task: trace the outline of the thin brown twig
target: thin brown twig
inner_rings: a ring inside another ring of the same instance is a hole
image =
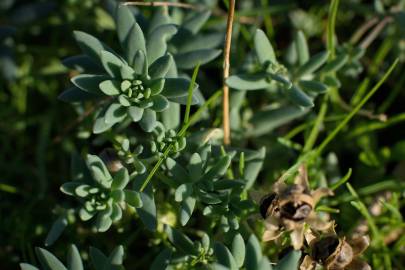
[[[158,7],[156,6],[165,7],[174,7],[190,9],[196,10],[203,9],[203,7],[199,5],[195,5],[186,3],[170,2],[158,1],[147,2],[139,1],[135,1],[133,2],[123,2],[122,1],[123,5],[132,6],[141,6]]]
[[[372,27],[379,22],[377,17],[373,17],[360,26],[355,32],[350,39],[350,43],[354,44],[358,42],[365,33]]]
[[[229,145],[231,141],[230,134],[229,98],[229,88],[225,81],[229,77],[230,69],[230,55],[232,36],[232,32],[234,16],[235,4],[235,0],[229,0],[229,6],[227,24],[225,41],[224,50],[223,73],[223,119],[224,141],[224,145]]]
[[[363,40],[359,46],[364,49],[367,49],[373,41],[377,38],[380,33],[385,27],[387,24],[393,21],[393,18],[389,16],[387,16],[378,23],[374,28]]]

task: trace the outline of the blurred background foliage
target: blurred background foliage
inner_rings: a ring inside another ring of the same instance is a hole
[[[111,15],[115,4],[113,0],[34,0],[1,0],[0,5],[0,232],[0,265],[2,269],[13,269],[19,261],[34,261],[34,246],[42,246],[47,232],[60,210],[56,205],[66,203],[59,190],[60,185],[69,180],[69,160],[73,151],[98,152],[98,146],[87,142],[89,134],[78,126],[86,124],[86,118],[82,119],[77,115],[84,109],[63,103],[56,98],[69,84],[70,71],[61,64],[61,60],[80,52],[72,37],[72,30],[80,29],[102,38],[108,44],[118,46],[114,34],[114,22]],[[400,58],[400,63],[383,87],[328,147],[328,151],[309,169],[314,183],[341,178],[351,167],[353,171],[350,181],[372,213],[388,249],[373,244],[367,254],[369,261],[378,260],[373,254],[388,252],[394,269],[403,269],[405,242],[403,216],[404,212],[405,158],[404,66],[405,56],[405,1],[397,0],[341,0],[336,23],[336,32],[340,50],[350,50],[350,45],[362,45],[366,52],[356,67],[346,67],[347,75],[339,77],[342,85],[337,94],[331,96],[331,104],[321,129],[320,138],[335,127],[343,117],[364,95],[396,58]],[[270,39],[279,59],[284,59],[296,30],[302,30],[308,40],[311,55],[325,48],[327,18],[329,6],[328,1],[282,0],[247,0],[237,2],[234,37],[231,58],[232,72],[252,69],[253,34],[260,27]],[[259,110],[265,110],[274,106],[270,92],[233,91],[231,100],[232,130],[235,145],[257,149],[265,146],[267,150],[265,163],[254,188],[266,192],[277,177],[294,163],[308,136],[314,123],[321,99],[317,100],[316,108],[308,113],[285,119],[267,128],[258,136],[245,136],[253,129],[248,120]],[[160,239],[126,216],[121,229],[111,231],[107,234],[94,234],[79,225],[68,230],[51,250],[60,257],[64,257],[66,242],[86,247],[92,245],[104,250],[111,250],[120,243],[126,248],[128,269],[144,269],[156,254],[154,244]],[[363,220],[349,202],[354,199],[344,187],[337,189],[331,205],[342,212],[332,214],[341,230],[350,234]],[[203,28],[224,32],[227,1],[204,0],[188,2],[209,7],[213,14]],[[206,66],[197,80],[207,92],[202,92],[206,98],[221,85],[221,60],[218,58]],[[165,201],[167,194],[155,194],[160,204],[158,209],[161,219],[169,219],[176,210],[175,205]],[[369,42],[370,30],[359,38],[355,35],[369,22],[371,32],[382,20],[387,20],[378,35]],[[153,7],[134,8],[146,18],[153,16]],[[214,126],[220,126],[220,109],[213,111],[211,119]],[[270,244],[266,250],[273,258],[278,255]],[[202,228],[195,220],[191,227]],[[383,206],[378,204],[378,200],[385,200]]]

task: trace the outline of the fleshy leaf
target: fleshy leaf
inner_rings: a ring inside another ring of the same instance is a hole
[[[95,94],[84,91],[76,87],[73,87],[66,90],[59,95],[58,98],[59,99],[65,102],[81,102],[95,99],[100,98],[100,95],[95,95]]]
[[[74,245],[70,245],[67,257],[69,258],[67,259],[68,265],[68,269],[71,270],[83,270],[83,263],[78,250],[76,246]]]
[[[121,78],[121,66],[127,64],[122,61],[122,60],[115,55],[110,52],[106,51],[101,51],[100,56],[102,64],[104,68],[109,75],[114,78]]]
[[[153,62],[149,68],[149,74],[152,79],[159,78],[164,78],[166,75],[168,71],[172,60],[172,56],[169,54],[167,54],[157,59],[157,60]]]
[[[178,54],[174,55],[174,59],[176,64],[178,68],[183,69],[190,69],[194,68],[198,64],[202,65],[207,63],[211,61],[217,57],[221,54],[221,50],[215,49],[202,49],[200,50],[196,50],[188,52]]]
[[[246,250],[245,249],[245,244],[243,239],[241,235],[240,234],[236,234],[233,240],[232,245],[232,254],[235,260],[236,264],[239,268],[242,267],[244,262]]]
[[[171,24],[165,24],[167,25],[162,25],[156,28],[148,35],[147,41],[147,54],[148,62],[150,63],[154,63],[157,59],[161,57],[166,53],[167,49],[167,42],[173,35],[177,33],[177,28],[175,25]]]
[[[328,52],[320,52],[312,57],[303,65],[299,67],[296,73],[296,77],[301,77],[307,74],[311,74],[314,72],[327,61],[329,54]]]
[[[306,63],[309,59],[309,51],[307,42],[303,32],[302,31],[298,31],[295,36],[295,44],[297,52],[299,65],[302,65]]]
[[[156,112],[150,109],[145,109],[141,120],[139,122],[140,127],[147,132],[151,132],[156,126],[157,125],[156,116]]]
[[[76,87],[80,88],[80,89],[93,94],[100,94],[100,91],[99,84],[104,81],[108,79],[108,77],[103,75],[80,74],[72,78],[71,81]]]
[[[56,258],[53,254],[46,250],[41,248],[36,248],[35,250],[37,254],[37,256],[41,264],[42,268],[46,269],[57,270],[67,270],[66,268],[60,260]]]
[[[288,89],[286,90],[286,94],[289,99],[296,104],[303,107],[312,107],[315,105],[314,104],[311,98],[296,86],[295,85]]]
[[[324,84],[318,81],[312,80],[301,80],[300,82],[299,80],[299,85],[303,90],[318,93],[325,93],[328,89],[327,85]]]
[[[183,226],[185,226],[189,220],[194,210],[195,205],[196,203],[196,199],[193,197],[187,197],[186,199],[182,201],[180,211],[180,221]]]
[[[136,22],[131,29],[128,41],[128,47],[126,51],[126,58],[129,64],[132,65],[134,64],[136,52],[140,50],[145,54],[146,54],[146,46],[144,34],[142,30],[139,25]]]
[[[238,75],[233,75],[227,78],[226,82],[229,87],[240,90],[258,90],[267,88],[271,85],[270,84],[265,74],[242,74]]]
[[[263,65],[270,64],[268,63],[276,64],[277,62],[274,50],[269,40],[266,35],[262,30],[258,29],[255,34],[254,39],[254,45],[256,54],[260,63]]]

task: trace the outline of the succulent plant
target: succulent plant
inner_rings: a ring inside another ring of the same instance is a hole
[[[126,204],[135,207],[142,207],[142,202],[139,193],[133,190],[125,189],[130,180],[127,169],[123,167],[112,176],[102,160],[98,157],[94,155],[88,155],[86,164],[88,172],[80,178],[66,183],[61,186],[61,191],[66,194],[77,198],[81,204],[79,211],[80,220],[86,221],[91,219],[96,216],[95,227],[99,232],[104,232],[108,230],[114,221],[120,220],[122,216],[122,206]]]
[[[168,25],[156,33],[151,33],[145,40],[145,35],[127,6],[118,5],[116,14],[117,34],[124,53],[124,57],[118,54],[96,38],[84,32],[76,31],[74,36],[84,54],[66,59],[64,63],[67,67],[77,68],[86,73],[75,76],[71,80],[74,86],[61,94],[60,99],[71,102],[75,102],[98,98],[104,99],[105,102],[96,117],[93,128],[93,133],[102,133],[128,117],[134,122],[138,122],[145,131],[150,132],[156,127],[156,113],[164,111],[169,108],[169,101],[180,103],[185,103],[190,81],[183,78],[167,78],[166,75],[172,62],[172,56],[167,53],[166,37],[175,34],[178,29],[173,25]],[[192,103],[199,103],[196,97]]]

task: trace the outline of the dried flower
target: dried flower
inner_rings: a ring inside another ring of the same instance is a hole
[[[261,214],[265,221],[266,230],[263,235],[263,241],[268,241],[276,239],[285,231],[290,231],[291,240],[294,249],[300,249],[303,243],[305,223],[314,229],[322,231],[330,227],[332,223],[321,220],[315,213],[314,208],[321,197],[328,195],[333,195],[332,191],[326,188],[319,188],[313,191],[309,188],[307,172],[305,166],[302,165],[299,170],[299,173],[292,185],[287,185],[281,180],[277,181],[273,186],[273,192],[263,198],[260,205]]]
[[[323,266],[327,270],[371,270],[371,267],[365,262],[358,258],[364,251],[369,246],[370,240],[368,236],[363,236],[346,240],[345,237],[339,238],[336,234],[332,233],[324,236],[314,238],[309,242],[310,250],[310,254],[305,257],[300,267],[300,270],[311,270],[315,269],[317,263]]]

